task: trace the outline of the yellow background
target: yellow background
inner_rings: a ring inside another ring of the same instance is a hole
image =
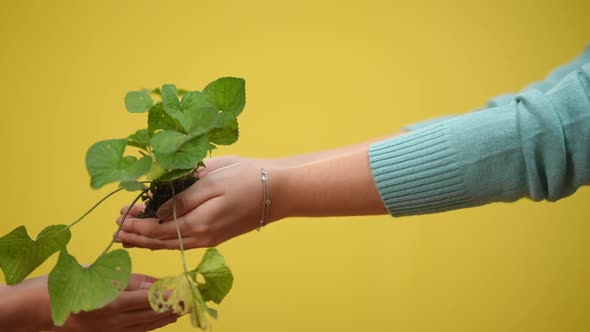
[[[145,124],[145,116],[126,114],[122,100],[127,91],[171,82],[188,89],[201,89],[208,82],[225,75],[244,77],[247,82],[247,106],[240,119],[241,137],[236,145],[222,148],[216,153],[261,157],[283,156],[340,146],[392,133],[404,125],[431,117],[473,110],[496,94],[517,90],[579,54],[590,41],[590,4],[586,1],[465,1],[442,4],[438,1],[332,1],[310,0],[288,1],[244,0],[240,1],[2,1],[0,7],[1,197],[1,235],[24,223],[34,237],[46,224],[69,223],[111,189],[91,191],[84,164],[85,150],[96,140],[123,137]],[[213,331],[586,331],[590,330],[590,224],[588,208],[590,190],[583,188],[577,194],[556,204],[521,202],[397,220],[387,217],[291,219],[219,246],[235,275],[235,287],[220,308],[220,318]],[[120,206],[131,201],[131,194],[120,194],[75,228],[69,248],[81,262],[92,262],[109,241]],[[178,252],[153,252],[135,249],[131,251],[135,271],[162,276],[181,272]],[[180,323],[162,331],[189,331],[191,322],[184,317]],[[33,274],[49,273],[54,257]],[[188,253],[194,265],[200,260],[202,249]]]

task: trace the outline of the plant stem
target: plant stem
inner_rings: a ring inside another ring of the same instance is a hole
[[[176,203],[174,185],[170,184],[172,192],[173,217],[175,224],[179,241],[179,245],[183,267],[184,274],[187,282],[191,288],[191,292],[195,292],[194,284],[190,278],[187,267],[186,262],[183,243],[182,236],[177,218]],[[193,307],[195,311],[199,310],[196,302],[194,296],[190,296],[193,302]],[[195,319],[196,319],[199,326],[201,325],[200,319],[198,314],[194,314]],[[196,291],[200,291],[197,288]]]
[[[180,231],[178,221],[177,219],[176,202],[174,186],[171,183],[172,197],[173,213],[173,217],[175,224],[179,241],[179,244],[182,261],[184,272],[184,273],[188,275],[188,270],[186,264],[182,235]]]
[[[104,197],[91,208],[75,221],[71,223],[71,224],[67,226],[68,229],[74,226],[84,218],[90,213],[103,202],[111,196],[125,188],[121,187],[116,190],[110,193]]]
[[[111,241],[107,247],[101,254],[99,258],[105,255],[110,249],[114,243],[119,234],[126,219],[131,210],[135,204],[149,189],[150,188],[146,188],[142,190],[142,191],[133,201],[130,205],[123,217],[123,218],[116,232]]]

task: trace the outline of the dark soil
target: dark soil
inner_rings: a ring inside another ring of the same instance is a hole
[[[172,198],[172,185],[174,188],[174,194],[177,195],[188,188],[198,180],[197,178],[191,175],[191,176],[184,177],[170,182],[152,182],[149,193],[144,199],[146,206],[145,210],[139,214],[139,218],[156,218],[156,211],[166,202]]]

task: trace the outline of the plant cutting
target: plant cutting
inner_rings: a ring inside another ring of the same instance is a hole
[[[127,286],[131,272],[131,258],[125,249],[110,250],[133,206],[141,199],[146,207],[139,217],[155,217],[155,213],[162,204],[169,200],[173,202],[173,221],[176,225],[183,271],[176,276],[162,278],[152,285],[149,292],[149,301],[154,311],[163,312],[171,310],[178,314],[190,314],[194,326],[205,330],[209,325],[208,316],[217,319],[217,312],[209,303],[220,304],[233,285],[233,275],[218,250],[209,247],[196,268],[189,270],[186,263],[181,233],[176,216],[175,196],[199,180],[194,175],[196,168],[204,166],[203,159],[220,145],[234,144],[239,136],[237,117],[245,107],[245,82],[242,78],[224,77],[210,83],[201,91],[178,90],[175,85],[167,84],[158,89],[129,92],[124,99],[127,112],[147,114],[147,128],[140,129],[125,138],[100,141],[90,147],[86,156],[86,166],[91,179],[91,187],[96,190],[110,183],[118,183],[118,188],[104,197],[70,225],[51,225],[42,230],[34,241],[28,234],[25,226],[18,227],[0,239],[0,265],[8,285],[18,284],[53,254],[59,252],[58,261],[49,274],[48,281],[52,318],[56,326],[62,326],[70,314],[98,309],[113,301]],[[71,236],[71,229],[109,197],[124,190],[137,193],[124,215],[116,234],[104,250],[90,266],[82,266],[67,249]]]

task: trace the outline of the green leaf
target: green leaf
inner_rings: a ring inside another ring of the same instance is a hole
[[[146,156],[138,160],[133,156],[122,157],[127,143],[127,139],[116,139],[114,140],[107,140],[96,143],[88,150],[86,157],[86,166],[91,178],[91,184],[92,188],[97,189],[111,182],[122,181],[130,181],[135,180],[148,172],[151,166],[151,158]]]
[[[153,161],[152,166],[152,168],[150,170],[146,175],[147,179],[149,180],[153,180],[158,178],[163,175],[167,172],[167,170],[163,168],[155,161]]]
[[[203,93],[196,91],[192,91],[185,94],[181,102],[181,108],[183,115],[179,120],[183,125],[187,133],[189,133],[194,136],[202,135],[208,132],[216,126],[218,117],[218,107],[210,101]]]
[[[91,186],[95,189],[99,188],[108,183],[119,180],[121,172],[121,159],[128,141],[124,139],[120,139],[118,140],[107,140],[98,142],[91,146],[86,156],[86,166],[91,178]]]
[[[154,148],[154,152],[158,164],[163,168],[171,170],[172,169],[193,169],[206,157],[209,146],[209,141],[208,136],[204,135],[192,139],[183,144],[178,151],[171,153],[161,153]]]
[[[91,265],[87,268],[81,266],[73,256],[69,255],[65,248],[61,251],[57,264],[49,274],[48,283],[53,321],[55,325],[62,326],[70,314],[98,309],[103,307],[115,299],[127,286],[131,272],[131,261],[127,252],[122,249],[115,250],[100,257]]]
[[[129,113],[142,113],[146,111],[152,107],[153,101],[150,95],[149,91],[135,91],[127,93],[125,100],[125,105]]]
[[[199,273],[203,276],[205,283],[199,283],[198,286],[204,301],[212,301],[219,304],[232,288],[233,282],[233,276],[224,259],[217,249],[213,248],[209,248],[206,252],[197,268],[190,273],[194,274]]]
[[[224,123],[223,127],[232,120],[236,118],[242,111],[245,105],[245,83],[244,79],[232,77],[224,77],[210,83],[203,91],[203,92],[219,109],[223,111]]]
[[[144,175],[148,173],[152,165],[152,160],[150,156],[145,156],[133,162],[133,163],[122,169],[121,174],[119,179],[123,182],[127,182],[135,180]]]
[[[173,118],[167,113],[164,110],[162,103],[158,103],[152,107],[149,111],[148,118],[148,135],[152,136],[159,130],[171,130],[182,131],[183,129],[181,125]]]
[[[163,182],[169,182],[183,177],[187,175],[193,171],[193,169],[176,169],[165,173],[160,176],[159,176],[157,180]]]
[[[217,123],[218,111],[218,107],[207,98],[203,93],[196,91],[187,92],[179,103],[178,93],[174,85],[168,84],[163,86],[162,90],[163,106],[164,112],[178,123],[181,128],[177,128],[178,131],[195,136],[203,134],[214,128]]]
[[[133,134],[129,136],[128,137],[127,145],[134,146],[147,151],[147,147],[149,143],[150,136],[147,129],[141,129],[139,130],[138,130]]]
[[[217,320],[218,318],[218,314],[217,310],[216,310],[212,308],[207,307],[207,311],[209,315],[213,318]]]
[[[234,143],[238,140],[239,136],[239,131],[237,119],[234,119],[228,123],[224,128],[218,129],[213,130],[210,134],[210,141],[213,143],[223,145],[229,145]]]
[[[150,145],[153,149],[155,153],[162,154],[170,154],[180,150],[183,145],[191,138],[186,135],[177,131],[167,130],[156,132],[150,141]]]
[[[13,285],[20,282],[54,253],[65,247],[71,237],[70,230],[64,225],[53,225],[47,227],[39,233],[35,242],[28,235],[25,226],[20,226],[0,239],[0,267],[4,273],[7,285]]]
[[[130,192],[142,190],[146,187],[143,184],[137,181],[124,181],[120,183],[120,186],[124,188],[128,191],[132,191]]]
[[[207,320],[205,316],[206,306],[202,298],[197,285],[195,281],[183,273],[178,276],[162,278],[154,283],[150,288],[148,297],[151,306],[153,310],[160,313],[164,313],[170,310],[179,315],[190,313],[193,325],[202,329],[206,329],[208,325]]]
[[[210,156],[211,159],[212,150],[213,151],[217,149],[217,146],[213,145],[215,144],[209,143],[208,152]]]
[[[178,92],[175,85],[171,84],[164,84],[161,89],[162,101],[165,112],[172,116],[174,114],[180,112],[181,108],[180,106],[180,102],[178,98]]]

